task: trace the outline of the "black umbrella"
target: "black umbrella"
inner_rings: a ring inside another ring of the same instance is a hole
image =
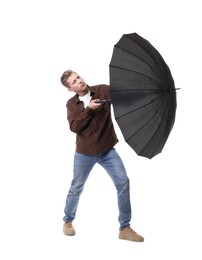
[[[146,157],[150,159],[162,151],[175,121],[176,103],[176,91],[173,79],[169,68],[158,51],[146,40],[136,33],[124,34],[114,47],[112,58],[110,64],[110,92],[115,118],[123,134],[125,140],[135,151],[138,155]]]

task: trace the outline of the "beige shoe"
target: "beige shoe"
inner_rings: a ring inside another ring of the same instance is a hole
[[[130,227],[126,227],[126,228],[119,232],[119,239],[127,240],[137,242],[143,242],[144,240],[144,238],[137,233],[132,229]]]
[[[63,226],[63,233],[68,236],[74,236],[76,233],[74,228],[71,222],[65,222]]]

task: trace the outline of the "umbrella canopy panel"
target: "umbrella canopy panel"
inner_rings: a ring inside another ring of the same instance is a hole
[[[176,93],[173,79],[169,68],[157,50],[146,40],[135,33],[124,35],[114,47],[112,58],[110,64],[110,92],[116,120],[121,130],[126,141],[135,151],[139,155],[149,158],[151,158],[161,152],[172,128],[175,120],[176,102]]]

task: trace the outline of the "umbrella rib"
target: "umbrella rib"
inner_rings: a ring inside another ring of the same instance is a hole
[[[148,47],[148,43],[150,47],[151,48],[155,51],[158,56],[159,59],[160,57],[161,63],[160,65],[157,61],[156,63],[156,59],[144,48],[142,48],[142,46],[136,42],[136,44],[148,54],[155,63],[158,68],[158,70],[159,68],[161,72],[159,75],[156,71],[156,73],[161,79],[161,74],[163,71],[161,70],[162,62],[163,60],[163,62],[167,67],[169,69],[167,65],[163,59],[162,55],[160,54],[156,48],[154,48],[154,47],[150,42],[146,40],[145,42]],[[145,63],[149,66],[146,62]],[[150,67],[151,69],[153,68],[151,67]],[[163,74],[164,76],[166,75],[164,74]],[[130,40],[131,42],[131,39]]]
[[[163,89],[165,90],[161,89],[131,89],[133,90],[129,89],[115,90],[110,90],[110,92],[128,92],[126,91],[130,92],[134,92],[138,91],[136,92],[140,91],[138,92],[143,91],[143,92],[148,91],[152,91],[157,93],[166,92],[171,92],[181,89],[179,88],[174,88],[172,89]]]
[[[146,78],[148,78],[153,81],[158,85],[159,85],[164,88],[164,85],[154,79],[153,79],[150,77],[149,77],[142,73],[136,71],[123,68],[118,66],[112,65],[109,66],[111,67],[123,70],[127,71],[141,75]]]
[[[154,71],[150,64],[147,64],[149,63],[139,57],[135,54],[128,51],[124,49],[119,46],[115,45],[117,46],[115,46],[116,48],[128,53],[129,54],[136,57],[144,63],[148,65],[148,67],[150,67],[152,71]],[[153,58],[147,51],[143,49],[152,59],[158,67],[159,68],[158,64],[156,62]],[[156,75],[157,74],[160,79],[161,77],[156,71]],[[138,46],[142,48],[139,44],[136,43]]]
[[[147,146],[149,144],[152,139],[153,136],[155,135],[159,128],[161,124],[161,121],[159,125],[158,126],[158,127],[153,135],[152,135],[147,143]],[[143,152],[146,146],[143,148],[142,149],[140,152],[140,153]],[[164,117],[165,111],[164,112],[162,116],[163,117]],[[166,106],[168,101],[167,101],[165,105]],[[163,103],[163,101],[161,105],[162,107]],[[156,146],[158,146],[157,143]],[[155,115],[154,114],[154,116],[155,116]],[[154,154],[153,153],[153,155],[154,155]]]
[[[117,93],[122,92],[139,92],[144,91],[142,92],[149,91],[158,93],[165,92],[169,92],[169,90],[154,89],[132,89],[134,90],[128,89],[124,89],[120,90],[110,90],[111,93],[114,92],[112,93],[119,92]]]
[[[142,127],[141,129],[140,129],[129,138],[126,140],[128,140],[132,137],[139,131],[143,128],[156,116],[157,112],[158,111],[156,111],[152,118],[143,126]],[[161,121],[157,129],[153,135],[152,135],[147,143],[147,145],[148,145],[152,138],[159,128],[161,124]],[[142,149],[140,152],[140,153],[144,150],[146,146],[143,148]],[[161,107],[162,107],[164,103],[162,102],[160,106]],[[166,107],[167,103],[167,101],[165,105]],[[164,115],[163,113],[163,115],[162,118]]]
[[[138,107],[139,108],[133,109],[133,110],[126,113],[117,117],[116,118],[116,119],[120,119],[122,117],[126,115],[128,115],[134,112],[147,106],[154,102],[155,102],[162,97],[163,94],[161,94],[161,95],[147,103],[142,106]]]
[[[127,137],[126,141],[127,143],[129,139],[130,139],[145,127],[156,115],[157,114],[157,110],[154,115],[151,117],[149,121],[148,121],[140,128],[128,138]],[[143,150],[143,149],[142,148],[142,150]]]

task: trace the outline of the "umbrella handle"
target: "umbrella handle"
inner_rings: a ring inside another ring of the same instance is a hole
[[[96,103],[105,104],[106,102],[110,102],[112,100],[110,99],[104,99],[102,100],[98,100],[94,102]]]

